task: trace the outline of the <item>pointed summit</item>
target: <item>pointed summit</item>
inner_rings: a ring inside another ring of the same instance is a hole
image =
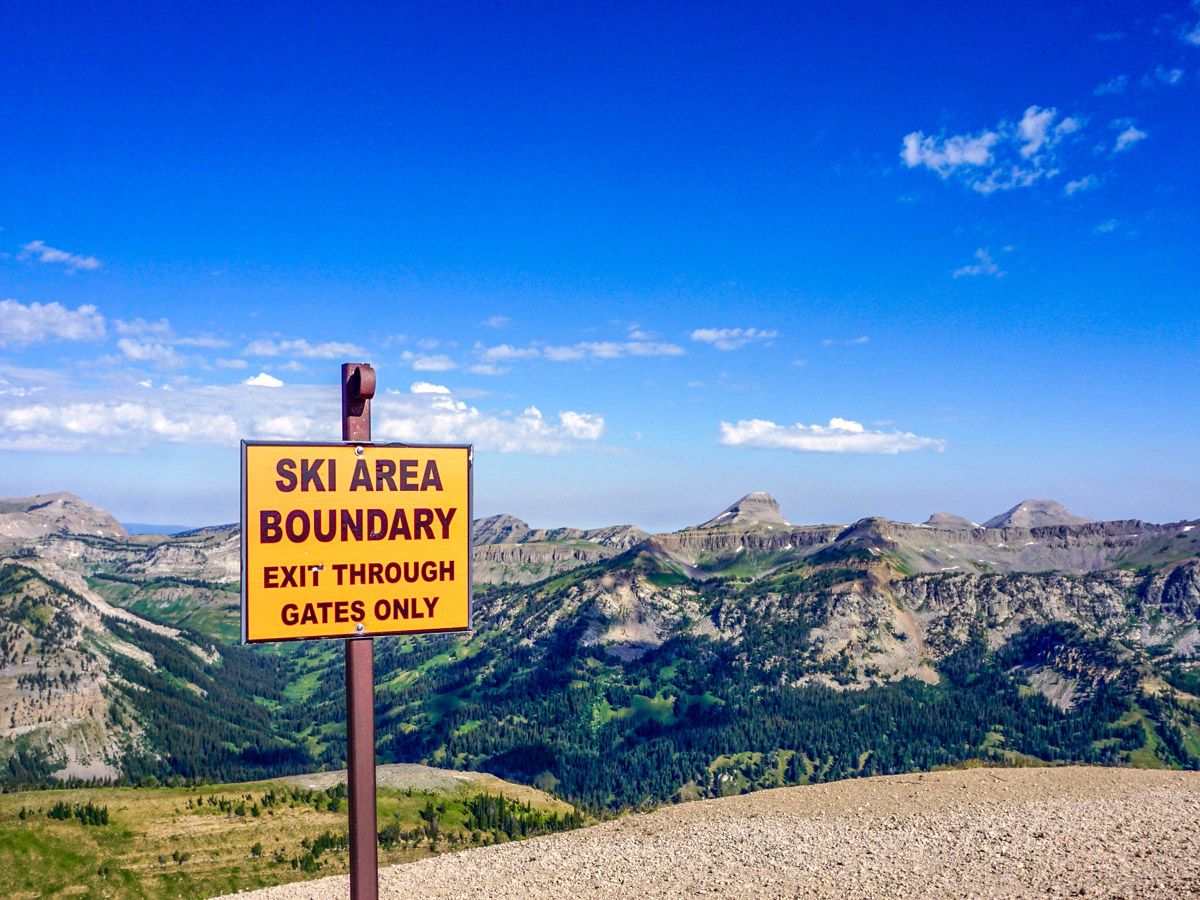
[[[746,495],[728,507],[719,514],[698,527],[707,528],[733,525],[740,526],[775,526],[790,527],[790,523],[781,515],[778,502],[770,494],[763,492],[753,492]]]
[[[1005,512],[986,521],[984,527],[993,529],[1010,527],[1029,528],[1084,524],[1094,521],[1074,515],[1066,507],[1054,500],[1045,500],[1027,499]]]

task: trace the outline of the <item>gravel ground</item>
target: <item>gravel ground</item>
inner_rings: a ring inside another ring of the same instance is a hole
[[[380,896],[390,898],[541,898],[586,897],[1031,898],[1087,896],[1134,900],[1200,896],[1200,773],[1073,767],[1036,769],[982,769],[885,777],[766,791],[737,797],[684,804],[564,834],[450,854],[380,871]],[[344,875],[253,892],[255,900],[347,897],[349,880]]]

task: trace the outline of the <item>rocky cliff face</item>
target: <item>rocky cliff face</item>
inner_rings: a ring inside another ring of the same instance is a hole
[[[113,676],[113,657],[120,655],[151,669],[155,659],[135,643],[115,635],[108,624],[114,621],[171,638],[179,638],[179,632],[144,620],[128,611],[115,608],[91,591],[79,575],[61,570],[52,561],[37,559],[19,563],[0,561],[0,764],[15,754],[31,754],[49,762],[57,778],[115,778],[123,756],[140,745],[141,730],[123,695],[127,686]]]
[[[513,583],[528,584],[607,559],[644,541],[649,535],[633,526],[625,525],[583,530],[575,528],[533,529],[520,519],[507,515],[498,515],[478,520],[473,525],[473,574],[477,582],[491,584]]]

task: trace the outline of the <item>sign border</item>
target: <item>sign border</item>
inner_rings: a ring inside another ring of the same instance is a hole
[[[267,441],[242,439],[240,443],[240,597],[240,631],[242,645],[253,644],[332,640],[354,640],[393,636],[451,634],[464,634],[474,630],[473,568],[474,444],[439,444],[368,441]],[[247,591],[248,580],[246,523],[248,510],[247,469],[247,448],[251,446],[298,447],[357,447],[450,450],[462,449],[467,451],[467,507],[468,517],[467,540],[467,584],[468,620],[466,628],[437,628],[396,631],[373,631],[369,633],[325,636],[302,636],[286,638],[261,638],[252,640],[248,638]]]

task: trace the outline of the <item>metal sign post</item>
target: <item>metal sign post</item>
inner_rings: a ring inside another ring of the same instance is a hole
[[[376,373],[368,363],[342,365],[342,442],[296,442],[242,441],[241,608],[243,643],[312,639],[342,639],[345,645],[350,875],[352,900],[377,900],[378,867],[373,669],[373,637],[392,634],[464,633],[471,629],[471,545],[473,449],[470,445],[373,443],[370,405],[376,390]]]
[[[378,877],[374,703],[373,676],[373,637],[348,638],[344,641],[347,712],[347,744],[350,892],[351,900],[378,900]],[[370,402],[375,392],[375,371],[369,364],[342,364],[342,440],[365,443],[371,441]]]

